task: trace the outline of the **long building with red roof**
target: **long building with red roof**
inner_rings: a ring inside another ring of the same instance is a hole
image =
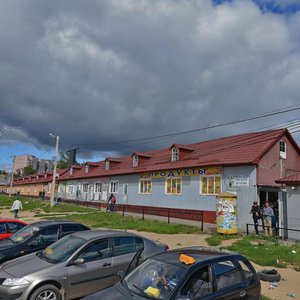
[[[82,166],[74,166],[59,177],[59,194],[62,198],[67,199],[105,203],[111,193],[117,197],[117,204],[126,204],[134,207],[143,206],[158,207],[172,209],[188,209],[192,211],[204,211],[204,222],[216,223],[216,207],[218,196],[224,192],[230,192],[237,197],[235,212],[238,216],[238,226],[241,228],[252,221],[249,212],[252,202],[258,200],[260,205],[267,201],[280,206],[279,219],[284,226],[284,211],[283,198],[281,194],[281,183],[276,182],[279,178],[300,173],[300,150],[298,145],[286,128],[259,132],[241,134],[212,140],[189,144],[173,144],[166,148],[144,152],[136,151],[130,155],[117,157],[108,157],[104,160],[99,162],[88,162]],[[229,208],[223,207],[224,211]],[[230,222],[226,225],[231,226]]]

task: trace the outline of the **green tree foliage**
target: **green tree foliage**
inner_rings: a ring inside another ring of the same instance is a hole
[[[57,163],[57,169],[64,169],[70,167],[69,161],[69,157],[63,152],[60,152],[60,158]]]
[[[36,173],[37,171],[30,165],[29,165],[23,168],[23,175],[26,176],[32,175]]]

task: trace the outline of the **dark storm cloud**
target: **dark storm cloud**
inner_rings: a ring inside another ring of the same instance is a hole
[[[40,147],[47,147],[54,143],[49,137],[49,131],[60,135],[64,151],[79,144],[85,156],[94,151],[131,152],[135,150],[163,147],[175,141],[188,142],[235,132],[266,125],[266,121],[225,128],[216,131],[172,138],[131,144],[90,145],[150,136],[198,128],[241,118],[299,103],[300,58],[298,33],[299,13],[287,18],[279,15],[265,14],[251,1],[235,1],[214,7],[210,1],[136,1],[126,0],[104,1],[30,1],[0,0],[0,71],[1,127],[17,127],[22,129],[10,139],[17,142],[28,142]]]

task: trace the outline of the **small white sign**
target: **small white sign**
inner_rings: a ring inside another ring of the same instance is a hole
[[[237,176],[233,178],[233,186],[249,186],[249,177],[243,176]]]

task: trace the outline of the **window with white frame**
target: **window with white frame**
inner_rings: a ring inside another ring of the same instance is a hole
[[[179,160],[179,149],[177,147],[173,147],[172,150],[172,152],[171,161],[174,162]]]
[[[82,188],[83,188],[83,192],[88,192],[89,184],[87,183],[83,183]]]
[[[140,179],[139,186],[139,193],[142,194],[151,194],[152,192],[152,180],[150,179]]]
[[[280,158],[286,159],[286,143],[284,141],[280,141]]]
[[[182,178],[180,177],[177,177],[173,178],[168,178],[166,179],[166,183],[165,190],[166,194],[181,194],[182,190]]]
[[[212,195],[221,193],[221,175],[213,175],[209,176],[202,176],[200,182],[200,194],[207,194]]]
[[[107,172],[110,168],[110,162],[111,161],[107,160],[105,162],[105,170],[107,170]]]
[[[123,184],[123,195],[128,195],[128,184]]]
[[[118,193],[119,183],[119,181],[110,181],[109,186],[109,193]]]
[[[67,191],[69,194],[73,194],[74,188],[73,190],[73,185],[68,185],[68,187]]]
[[[102,182],[96,182],[95,185],[95,192],[102,192]]]
[[[138,155],[135,154],[133,157],[133,167],[137,167],[138,165]]]

